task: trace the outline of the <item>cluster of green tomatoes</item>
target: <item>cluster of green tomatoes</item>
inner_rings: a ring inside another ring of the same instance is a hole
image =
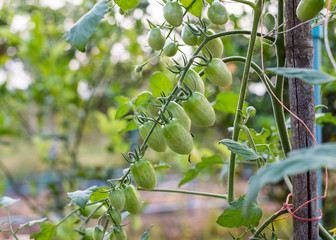
[[[178,82],[178,90],[167,97],[155,98],[151,96],[155,106],[149,106],[151,116],[149,117],[143,112],[135,117],[140,133],[149,147],[158,152],[165,152],[168,147],[173,151],[182,155],[189,155],[193,148],[193,140],[190,130],[192,124],[198,127],[211,127],[215,122],[215,112],[211,104],[205,96],[205,85],[200,75],[192,68],[187,69],[180,67],[176,75]],[[137,214],[141,212],[143,206],[141,197],[137,189],[131,182],[130,173],[137,187],[141,189],[150,190],[154,189],[157,181],[155,171],[151,163],[143,157],[143,152],[139,149],[133,153],[123,154],[124,158],[131,164],[127,174],[115,184],[111,181],[111,188],[108,194],[107,208],[102,205],[91,218],[106,216],[113,225],[112,230],[109,234],[109,239],[123,240],[128,239],[122,225],[122,217],[120,211],[125,210],[132,214]],[[220,58],[223,53],[223,43],[218,37],[209,41],[202,50],[204,62],[204,76],[218,86],[225,87],[232,84],[232,75],[225,63]],[[169,57],[175,56],[179,49],[179,43],[175,40],[166,44],[166,38],[162,33],[161,28],[150,23],[151,27],[148,37],[149,46]],[[178,28],[182,24],[184,16],[182,8],[177,1],[168,1],[163,8],[163,15],[170,29]],[[185,45],[195,46],[203,43],[205,34],[210,36],[215,33],[207,28],[202,35],[194,24],[184,24],[181,36]],[[212,24],[222,25],[226,23],[229,19],[225,6],[220,2],[213,2],[208,9],[208,17]],[[106,238],[104,229],[99,223],[96,227],[85,229],[89,232],[85,236],[93,237],[88,239],[100,240]],[[87,217],[98,206],[95,204],[89,205],[80,212]]]

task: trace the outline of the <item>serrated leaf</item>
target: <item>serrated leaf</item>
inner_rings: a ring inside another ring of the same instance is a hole
[[[129,104],[127,103],[120,103],[118,107],[115,115],[115,119],[118,119],[125,115],[129,112],[130,108]]]
[[[115,99],[117,101],[120,103],[124,103],[129,102],[129,98],[128,98],[124,96],[119,95],[121,96],[116,96]]]
[[[142,92],[138,95],[134,101],[133,101],[135,106],[139,106],[150,101],[152,94],[152,93],[148,91],[144,91]]]
[[[151,230],[154,225],[153,224],[145,231],[140,240],[147,240],[151,231]]]
[[[41,231],[30,236],[30,239],[41,240],[53,240],[55,236],[56,232],[56,228],[52,223],[48,222],[46,222],[40,226],[40,229]]]
[[[217,93],[216,100],[214,105],[214,109],[225,113],[233,114],[234,115],[236,113],[238,101],[239,99],[239,94],[237,94],[233,92],[222,92],[218,94]],[[243,111],[245,112],[248,105],[245,101],[244,104]]]
[[[85,190],[78,190],[74,192],[71,192],[67,193],[68,197],[74,202],[82,208],[85,208],[86,205],[91,196],[92,192],[93,192],[99,189],[98,188],[96,185]]]
[[[318,85],[331,82],[336,81],[336,77],[330,75],[323,72],[312,69],[298,68],[289,68],[282,67],[278,68],[270,68],[266,69],[266,71],[278,74],[284,76],[288,78],[297,78],[303,81],[304,83],[312,85]]]
[[[120,133],[129,132],[127,131],[132,131],[138,128],[138,127],[135,121],[134,120],[134,119],[130,121],[129,120],[125,128],[122,129],[118,132]]]
[[[242,144],[237,142],[230,139],[224,139],[218,142],[225,145],[229,148],[230,151],[239,156],[243,158],[245,158],[245,160],[254,160],[259,158],[260,157],[258,153],[253,150]]]
[[[331,113],[329,112],[327,113],[316,113],[315,115],[316,123],[322,126],[327,123],[330,123],[336,125],[336,117],[333,117]]]
[[[263,128],[260,132],[256,132],[254,129],[250,128],[249,129],[250,133],[252,137],[252,138],[256,144],[260,144],[267,143],[267,138],[270,137],[271,133],[272,132],[268,129]],[[240,137],[241,140],[246,141],[248,140],[245,134],[241,134]]]
[[[135,7],[139,4],[139,0],[114,0],[115,3],[124,11],[126,11]]]
[[[190,181],[197,177],[198,173],[199,175],[200,170],[196,169],[192,168],[194,169],[189,169],[186,173],[185,171],[185,176],[180,182],[178,185],[178,187],[180,187]]]
[[[250,180],[249,183],[248,191],[246,195],[244,206],[244,213],[247,213],[252,203],[256,198],[258,193],[265,185],[278,182],[286,176],[293,175],[305,172],[309,170],[325,167],[332,169],[336,169],[336,143],[328,143],[317,146],[313,148],[297,150],[289,153],[287,158],[260,169],[256,173]]]
[[[94,191],[91,195],[90,200],[91,202],[95,202],[106,198],[108,197],[108,192],[109,188],[107,187],[101,187],[96,190],[98,191]]]
[[[74,47],[83,52],[85,51],[85,47],[87,42],[94,32],[96,31],[97,27],[101,20],[107,12],[108,8],[107,4],[108,0],[100,0],[94,5],[92,9],[80,18],[63,37]]]
[[[20,199],[16,199],[5,196],[1,198],[0,199],[0,206],[8,207],[14,204],[15,204],[20,201]]]
[[[203,4],[203,0],[180,0],[181,5],[187,9],[189,9],[188,12],[199,18],[201,17]]]
[[[19,224],[21,225],[18,227],[22,228],[27,226],[31,227],[29,226],[33,226],[33,225],[42,223],[48,220],[47,218],[41,218],[43,219],[32,220],[23,224]]]
[[[170,92],[171,92],[173,88],[173,84],[165,74],[161,72],[154,72],[150,79],[150,87],[152,91],[153,96],[156,97],[161,97],[161,92],[164,91],[165,93]]]
[[[216,222],[221,226],[224,227],[234,228],[243,226],[247,226],[251,225],[255,227],[257,227],[259,223],[262,213],[261,209],[258,205],[257,202],[253,202],[252,206],[251,204],[249,215],[245,218],[243,215],[243,208],[244,198],[239,198],[239,199],[232,202],[231,203],[231,204],[228,208],[224,209],[223,213],[219,216]]]

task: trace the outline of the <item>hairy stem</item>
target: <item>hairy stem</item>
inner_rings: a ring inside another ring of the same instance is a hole
[[[177,193],[184,194],[195,195],[211,197],[216,198],[227,199],[227,195],[211,193],[200,192],[196,191],[181,190],[165,189],[156,189],[148,190],[140,188],[137,189],[143,191],[160,192],[164,192]]]
[[[237,141],[239,137],[240,130],[239,125],[241,121],[241,111],[242,111],[246,95],[248,78],[249,74],[249,70],[251,65],[252,58],[254,47],[256,41],[257,31],[259,21],[261,14],[261,0],[258,0],[256,6],[254,13],[253,21],[253,25],[251,35],[249,42],[247,56],[242,79],[240,94],[234,123],[234,128],[232,140]],[[236,155],[231,152],[230,161],[229,173],[228,180],[228,203],[232,202],[234,199],[234,177],[235,167]]]

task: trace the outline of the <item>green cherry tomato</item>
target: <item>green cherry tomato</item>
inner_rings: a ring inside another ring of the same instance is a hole
[[[111,205],[117,209],[121,211],[124,207],[125,203],[125,197],[123,193],[120,189],[112,189],[108,194],[108,199]]]
[[[183,20],[183,11],[180,5],[176,2],[167,2],[163,9],[163,14],[166,21],[171,25],[175,27],[177,27],[181,25]]]
[[[84,235],[83,240],[93,240],[93,236],[94,230],[96,228],[92,227],[88,227],[90,228],[85,228],[84,233]]]
[[[184,25],[183,29],[182,30],[182,38],[184,43],[191,46],[197,45],[197,38],[198,40],[197,35],[196,35],[191,31],[189,26],[188,25]]]
[[[142,209],[142,201],[141,197],[139,193],[133,185],[127,185],[122,189],[126,200],[124,209],[132,214],[136,214],[140,212]]]
[[[151,163],[147,160],[143,158],[140,159],[131,164],[130,169],[132,175],[136,184],[140,187],[149,190],[153,190],[156,185],[156,174],[154,169]]]
[[[219,86],[224,87],[228,86],[232,84],[232,75],[230,71],[226,65],[223,61],[217,58],[213,58],[204,69],[204,73],[205,75],[210,81]]]
[[[166,56],[171,57],[175,56],[178,50],[178,46],[177,42],[171,42],[169,43],[164,47],[163,52]]]
[[[127,240],[127,236],[125,230],[120,226],[116,228],[114,228],[113,232],[116,240]]]
[[[190,154],[193,148],[193,140],[191,135],[183,126],[180,120],[174,118],[164,125],[164,137],[170,149],[175,152],[179,154],[184,155]]]
[[[178,103],[171,101],[168,106],[168,108],[171,112],[174,118],[178,119],[180,120],[183,127],[188,131],[190,131],[191,125],[191,121],[187,115],[184,110]]]
[[[224,48],[223,44],[220,38],[216,38],[208,42],[205,47],[202,48],[202,52],[208,57],[210,57],[209,53],[208,51],[209,50],[213,57],[214,58],[218,58],[222,57],[223,52]],[[213,35],[216,33],[209,29],[205,32],[209,35]],[[207,49],[208,47],[208,50]]]
[[[161,32],[160,28],[159,28],[156,27],[151,29],[148,35],[148,43],[151,48],[155,50],[161,50],[163,47],[165,43],[165,38],[163,34]]]
[[[225,24],[229,19],[229,17],[225,7],[223,3],[219,2],[213,2],[209,8],[207,14],[209,19],[213,24],[220,25]]]
[[[296,10],[296,14],[299,20],[304,21],[306,21],[315,17],[322,9],[324,5],[324,0],[301,0]]]
[[[184,79],[183,82],[184,83],[193,91],[200,92],[204,95],[205,89],[204,83],[202,79],[198,74],[197,72],[192,69],[188,69],[188,70]],[[180,74],[177,75],[177,80],[179,80],[180,76]]]
[[[191,120],[192,123],[199,127],[209,127],[213,125],[215,121],[215,112],[212,106],[205,96],[203,94],[196,92],[194,92],[188,99],[182,102],[182,105],[185,111]]]
[[[96,204],[86,205],[84,209],[82,208],[80,208],[80,212],[83,216],[87,217],[97,208],[102,204],[100,203],[94,203]],[[92,218],[95,219],[99,218],[102,215],[106,212],[107,208],[105,206],[101,206],[93,215]],[[91,203],[91,201],[87,202],[90,203]]]
[[[147,142],[148,145],[154,150],[158,152],[162,152],[166,151],[167,147],[167,145],[165,141],[164,142],[163,134],[161,126],[157,124]],[[154,122],[152,121],[148,121],[139,126],[140,135],[141,135],[143,139],[145,139],[153,125],[154,125]]]
[[[103,240],[104,236],[104,232],[103,228],[104,229],[101,225],[97,225],[94,229],[93,234],[93,239],[96,240]]]
[[[119,210],[113,207],[110,207],[109,210],[108,217],[111,222],[112,223],[114,224],[112,225],[120,226],[122,222],[122,218],[120,213]]]

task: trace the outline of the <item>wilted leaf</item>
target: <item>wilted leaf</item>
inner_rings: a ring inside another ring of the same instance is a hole
[[[14,204],[15,204],[20,201],[20,199],[16,199],[5,196],[1,198],[0,199],[0,206],[8,207]]]
[[[20,228],[28,226],[31,227],[29,226],[33,226],[33,225],[42,223],[48,220],[47,218],[41,218],[43,219],[32,220],[26,223],[22,224],[20,224]]]

